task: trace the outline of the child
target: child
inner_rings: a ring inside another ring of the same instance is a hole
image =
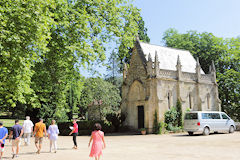
[[[8,131],[7,128],[3,127],[3,122],[0,122],[0,160],[1,160],[3,155],[4,149],[4,147],[5,141],[8,135]]]
[[[95,157],[95,160],[99,160],[101,155],[102,155],[102,149],[107,147],[106,146],[104,139],[104,132],[101,131],[101,125],[98,123],[97,122],[94,126],[94,131],[92,132],[90,140],[88,145],[89,147],[91,142],[93,139],[93,141],[90,154],[89,156],[91,157]]]

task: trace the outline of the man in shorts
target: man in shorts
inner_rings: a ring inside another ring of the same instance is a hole
[[[9,137],[9,141],[10,141],[12,137],[12,147],[13,157],[11,158],[18,157],[18,155],[20,147],[20,143],[21,137],[23,134],[23,129],[21,125],[19,125],[19,120],[15,120],[15,124],[11,129]],[[16,153],[15,150],[15,146],[16,148]]]
[[[46,137],[47,137],[46,126],[43,122],[43,119],[40,118],[39,122],[35,124],[33,135],[35,135],[35,145],[37,149],[37,152],[35,153],[39,154],[40,154],[40,152],[42,147],[43,135],[44,132],[45,136]],[[35,134],[36,132],[36,136]]]
[[[7,128],[3,127],[3,122],[0,121],[0,160],[2,160],[3,153],[4,151],[5,139],[6,139],[8,135],[8,131]]]
[[[31,121],[29,116],[26,116],[26,119],[23,124],[24,138],[25,145],[30,145],[30,140],[31,134],[33,131],[33,126],[34,126],[32,122],[33,121]]]

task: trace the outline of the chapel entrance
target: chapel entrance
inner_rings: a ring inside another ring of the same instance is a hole
[[[138,106],[138,129],[143,128],[144,128],[144,106]]]

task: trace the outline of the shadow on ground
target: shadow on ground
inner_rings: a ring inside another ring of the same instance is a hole
[[[191,137],[200,136],[204,136],[204,135],[200,133],[198,134],[194,134],[190,136],[188,133],[183,134],[173,135],[171,136],[173,137],[187,137],[187,136]],[[210,133],[210,135],[220,135],[225,134],[227,133]]]

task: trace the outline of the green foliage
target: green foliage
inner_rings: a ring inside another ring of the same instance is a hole
[[[167,124],[163,122],[159,122],[158,125],[158,133],[156,134],[163,134],[165,131],[166,126],[167,128]]]
[[[100,118],[106,117],[106,114],[116,112],[119,110],[120,103],[121,99],[118,88],[109,82],[102,80],[104,79],[98,78],[88,78],[85,83],[82,92],[80,99],[80,108],[82,112],[83,115],[87,112],[87,108],[89,107],[93,107],[97,110],[99,110]],[[95,102],[97,102],[96,106]],[[101,102],[100,104],[98,103]]]
[[[154,116],[153,129],[153,133],[158,134],[159,130],[159,126],[158,119],[157,112],[155,109]]]
[[[169,111],[165,112],[164,117],[165,115],[165,122],[167,125],[166,129],[170,131],[171,131],[172,127],[176,127],[178,125],[177,116],[178,118],[178,113],[175,107],[171,107],[171,109]]]
[[[213,60],[216,67],[217,82],[219,86],[219,97],[222,102],[222,110],[226,112],[233,118],[239,121],[240,119],[240,87],[239,83],[240,71],[240,38],[234,38],[226,39],[215,37],[212,33],[202,32],[204,33],[199,33],[195,31],[190,31],[184,34],[178,33],[178,31],[174,29],[168,29],[164,34],[163,41],[166,46],[176,48],[182,49],[189,50],[195,58],[199,58],[201,66],[204,72],[208,74],[209,68]]]
[[[164,133],[165,129],[165,127],[166,129],[168,125],[166,123],[162,122],[158,122],[158,119],[157,112],[155,109],[154,116],[153,129],[153,133],[157,134],[161,134]],[[167,116],[167,118],[167,122],[170,122],[172,118],[168,117],[170,116],[170,114],[172,114],[172,112],[170,113],[169,112],[164,114],[167,115],[165,116],[165,120]],[[171,115],[172,116],[175,117],[173,116],[175,115]]]
[[[140,128],[139,131],[146,131],[146,128]]]
[[[177,126],[179,127],[183,127],[183,122],[182,109],[182,105],[180,100],[178,98],[177,101],[176,105],[177,117]]]
[[[124,43],[121,43],[119,49],[118,54],[118,58],[120,62],[120,65],[122,65],[120,69],[120,73],[123,69],[123,62],[130,64],[130,61],[132,53],[133,46],[131,47],[126,46]],[[141,41],[149,43],[150,41],[150,39],[147,34],[147,28],[145,27],[145,23],[142,17],[140,16],[138,20],[135,22],[137,22],[138,30],[138,36],[140,41],[141,39]],[[126,51],[124,52],[122,51],[123,47]],[[135,40],[134,38],[133,43],[135,43],[136,39]]]
[[[111,122],[114,127],[115,127],[115,131],[119,131],[119,128],[123,122],[124,122],[126,118],[125,114],[121,113],[110,113],[106,115],[106,119],[110,122]]]
[[[67,102],[69,106],[70,111],[68,113],[68,118],[71,120],[72,119],[74,114],[79,112],[80,98],[82,93],[82,89],[83,91],[85,81],[83,77],[80,77],[79,79],[72,81],[73,82],[69,84],[69,88],[67,96]]]
[[[27,1],[15,0],[11,1],[7,0],[1,0],[0,3],[0,49],[0,92],[0,105],[7,108],[16,106],[17,102],[23,103],[27,103],[28,96],[35,92],[33,90],[30,86],[31,82],[31,78],[34,73],[34,71],[30,68],[34,66],[34,62],[38,61],[40,53],[44,54],[48,51],[47,46],[49,38],[51,40],[50,33],[50,29],[53,24],[54,26],[54,20],[50,17],[54,16],[50,10],[54,9],[54,2],[49,1],[35,0],[25,0]],[[31,97],[30,101],[36,98],[35,97]]]
[[[106,133],[110,133],[114,132],[114,127],[110,124],[103,121],[78,121],[77,123],[78,125],[79,135],[91,135],[91,131],[92,132],[94,128],[94,124],[96,123],[100,123],[102,127],[102,130]],[[59,122],[57,123],[60,133],[60,135],[64,136],[68,136],[71,131],[69,127],[74,125],[73,124],[72,122]]]
[[[167,126],[167,130],[172,132],[175,133],[182,131],[182,127],[175,126],[172,124],[168,124]]]
[[[147,30],[149,30],[145,27],[145,23],[142,17],[140,15],[140,20],[137,22],[138,26],[138,30],[139,28],[138,33],[139,39],[144,42],[145,42],[149,43],[150,41],[150,39],[147,34]]]
[[[78,80],[80,75],[79,66],[85,66],[95,62],[100,62],[104,60],[107,43],[116,44],[122,43],[126,48],[133,47],[133,43],[138,30],[139,10],[132,5],[128,0],[109,1],[101,0],[97,1],[89,0],[78,0],[74,1],[64,0],[50,0],[46,1],[38,0],[27,0],[23,1],[19,0],[2,0],[0,3],[0,55],[0,99],[1,111],[12,111],[11,107],[25,106],[23,110],[35,117],[63,119],[67,118],[67,113],[75,110],[78,104],[81,91]],[[126,54],[129,50],[122,48],[121,53]]]
[[[188,107],[186,110],[186,112],[190,112],[192,110]]]

